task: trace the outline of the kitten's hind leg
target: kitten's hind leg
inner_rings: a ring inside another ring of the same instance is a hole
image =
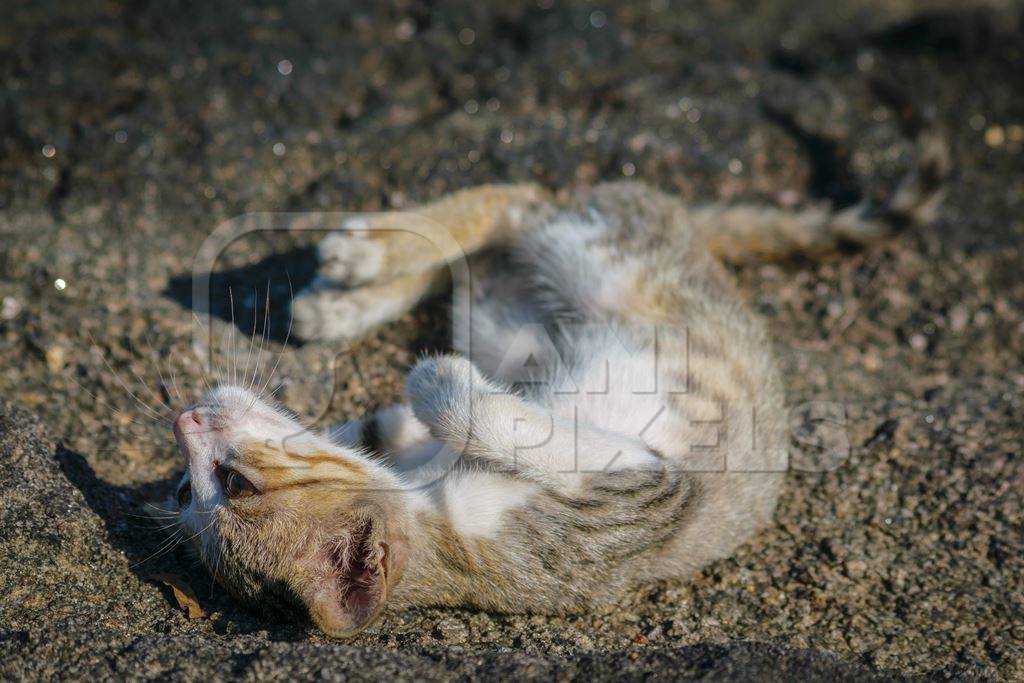
[[[914,164],[885,202],[878,203],[866,198],[853,206],[839,210],[826,202],[800,209],[748,204],[730,205],[710,205],[689,208],[688,217],[696,232],[705,239],[711,252],[724,261],[740,264],[760,260],[784,259],[796,255],[813,257],[829,253],[844,245],[863,246],[893,236],[901,230],[933,221],[946,192],[946,184],[951,168],[949,146],[939,129],[929,128],[919,133]]]
[[[570,416],[560,416],[541,406],[523,399],[487,379],[466,359],[454,356],[423,359],[414,367],[407,380],[407,394],[415,416],[426,425],[432,435],[460,451],[464,457],[479,461],[493,470],[531,480],[563,491],[576,489],[587,475],[659,467],[663,460],[639,439],[599,429]]]
[[[341,289],[322,279],[317,279],[311,286],[299,293],[292,304],[293,336],[306,341],[321,340],[352,340],[376,327],[399,318],[425,297],[441,288],[446,280],[446,273],[438,271],[426,271],[394,280],[380,285],[349,289]]]

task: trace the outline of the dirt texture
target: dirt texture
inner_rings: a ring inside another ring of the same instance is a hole
[[[0,450],[0,675],[4,678],[345,679],[534,678],[756,680],[1024,679],[1024,21],[1020,2],[703,2],[304,2],[291,4],[83,1],[11,3],[0,26]],[[260,212],[360,211],[409,206],[484,181],[536,180],[557,191],[628,176],[695,200],[849,203],[860,194],[884,195],[908,166],[913,148],[903,125],[910,111],[933,112],[951,139],[956,172],[937,222],[874,247],[812,262],[761,265],[737,271],[743,294],[769,320],[794,410],[794,437],[812,456],[790,473],[775,524],[728,558],[683,581],[644,586],[612,610],[572,617],[523,616],[440,609],[392,613],[351,643],[332,642],[300,624],[267,622],[230,601],[146,511],[169,496],[183,468],[167,420],[216,381],[248,368],[284,403],[317,425],[354,417],[400,398],[403,374],[421,351],[446,348],[445,300],[432,301],[369,337],[346,344],[286,344],[289,296],[312,278],[314,231],[276,229],[294,222],[251,217]],[[224,224],[255,227],[216,253],[209,298],[192,296],[197,253]],[[189,619],[158,574],[175,574],[193,588],[207,616]],[[823,413],[831,423],[829,448],[809,448]],[[212,340],[216,368],[207,369],[195,349]]]

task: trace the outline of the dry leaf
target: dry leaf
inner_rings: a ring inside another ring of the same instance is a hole
[[[207,616],[206,612],[202,608],[194,592],[189,584],[182,577],[172,574],[159,574],[151,576],[151,578],[164,584],[172,589],[175,598],[179,606],[186,611],[189,619],[198,619]]]

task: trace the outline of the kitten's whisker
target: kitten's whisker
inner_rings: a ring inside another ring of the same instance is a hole
[[[257,357],[251,381],[246,387],[250,390],[256,386],[256,381],[262,362],[263,354],[265,346],[268,329],[269,313],[269,280],[268,282],[267,294],[265,304],[265,314],[262,332],[260,338],[260,345],[258,349]]]
[[[259,400],[267,397],[264,394],[268,384],[272,380],[280,362],[281,357],[285,354],[285,350],[281,350],[277,355],[274,365],[271,369],[271,371],[268,375],[266,380],[260,387],[258,391],[254,392],[254,400],[250,403],[250,409],[257,399]]]
[[[132,368],[130,363],[128,364],[129,369],[141,385],[145,386],[149,393],[153,395],[153,396],[161,406],[167,410],[169,414],[174,415],[175,411],[151,388],[150,383],[145,380]],[[133,354],[137,351],[136,350],[133,345],[129,342],[130,349]]]
[[[161,415],[158,420],[148,416],[146,417],[152,422],[140,422],[124,411],[114,407],[109,403],[94,394],[87,388],[72,377],[68,376],[68,378],[84,391],[92,398],[111,410],[113,414],[117,414],[125,416],[129,421],[145,428],[148,430],[152,424],[167,427],[171,424],[169,420]]]
[[[150,522],[165,522],[170,521],[170,524],[160,527],[160,531],[175,525],[178,523],[178,516],[174,515],[158,515],[154,514],[140,515],[135,515],[128,513],[122,513],[123,516],[129,518],[138,519]]]
[[[180,510],[169,510],[148,502],[144,505],[153,509],[161,512],[168,513],[176,515],[180,515]],[[214,510],[194,510],[193,513],[196,514],[210,514],[214,512]]]
[[[266,396],[260,398],[267,398],[273,400],[275,393],[285,385],[285,381],[283,380],[276,383],[272,386],[267,388]]]
[[[157,550],[145,558],[131,565],[132,569],[158,556],[163,554],[172,548],[176,547],[176,543],[185,532],[179,527],[168,539],[161,543]]]
[[[175,511],[167,510],[153,506],[157,512],[146,512],[141,514],[129,512],[122,512],[121,514],[125,516],[143,518],[166,517],[177,517],[179,513]]]
[[[273,378],[282,357],[286,351],[294,320],[294,313],[290,304],[289,308],[290,312],[290,318],[282,350],[278,355],[274,365],[266,381],[257,396],[261,396]],[[294,302],[294,294],[290,275],[288,275],[290,302]]]
[[[221,362],[216,364],[215,371],[218,384],[230,384],[230,373],[231,361],[230,352],[228,348],[229,341],[232,335],[231,327],[225,327],[221,333],[218,354],[221,358]]]
[[[203,528],[188,538],[180,541],[178,545],[189,542],[200,536],[216,523],[216,517],[212,521]],[[207,512],[213,512],[212,510]]]
[[[207,372],[205,363],[200,362],[200,376],[203,382],[206,387],[207,393],[211,393],[213,389],[207,378]],[[197,323],[206,330],[205,335],[209,340],[211,337],[211,332],[202,322],[194,311],[192,311],[192,316],[195,322]],[[212,365],[212,348],[210,351],[211,357],[210,361]]]
[[[165,541],[160,545],[156,551],[145,558],[130,566],[136,567],[148,561],[163,555],[175,549],[180,545],[188,542],[199,536],[215,524],[217,520],[214,518],[204,528],[187,538],[182,538],[186,532],[179,522],[160,528],[164,529],[176,526],[177,528],[173,534]],[[194,511],[195,514],[213,514],[214,510],[208,511]]]
[[[265,347],[269,338],[270,297],[270,282],[268,278],[265,301],[265,310],[264,323],[261,338],[261,343],[256,366],[253,376],[253,381],[249,389],[251,391],[255,388],[258,374],[262,364],[263,355]],[[246,415],[258,399],[258,395],[254,393],[253,398],[242,415]]]
[[[190,430],[188,434],[209,434],[217,432],[221,430],[217,427],[213,427],[203,430]]]
[[[289,290],[290,302],[289,309],[290,313],[289,322],[282,350],[278,354],[274,364],[266,380],[261,386],[259,391],[255,392],[253,399],[244,411],[243,416],[254,406],[256,401],[273,395],[273,392],[283,386],[283,382],[279,383],[273,390],[268,393],[266,391],[278,368],[282,357],[287,350],[294,321],[294,312],[291,305],[294,301],[294,293],[290,274],[286,274],[289,285]],[[267,315],[269,318],[269,305]]]
[[[232,385],[237,385],[237,360],[235,357],[236,333],[236,328],[234,307],[233,290],[229,285],[229,303],[230,309],[231,331],[230,340],[231,338],[231,352],[229,357],[231,369]]]
[[[255,313],[255,307],[254,305],[253,317],[253,327],[250,338],[250,344],[246,359],[245,366],[242,377],[244,382],[248,376],[248,372],[255,343],[256,335],[257,317]],[[254,304],[258,299],[258,294],[256,289],[254,286]]]
[[[143,401],[135,394],[131,391],[121,377],[113,368],[107,359],[103,354],[103,361],[105,365],[125,391],[142,407],[160,422],[168,419],[168,417]],[[92,336],[91,333],[87,332],[95,347],[99,350],[99,345]]]
[[[148,502],[145,505],[150,508],[151,508],[160,512],[178,515],[180,514],[180,511],[174,510],[169,510]]]
[[[218,584],[218,576],[223,558],[223,553],[218,553],[217,558],[212,571],[212,580],[210,588],[210,596],[212,597],[215,589]]]
[[[172,385],[176,395],[183,406],[187,406],[188,405],[181,393],[177,384],[173,364],[169,363],[169,372],[171,379]]]
[[[167,394],[168,399],[170,399],[167,382],[162,372],[159,355],[153,345],[151,339],[150,335],[147,331],[146,337],[146,341],[152,353],[156,356],[155,363],[154,362],[163,389]],[[173,367],[169,365],[169,370],[173,370]],[[182,400],[179,392],[178,396],[179,400]]]

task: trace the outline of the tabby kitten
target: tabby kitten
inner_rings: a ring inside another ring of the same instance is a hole
[[[179,490],[180,524],[193,534],[201,559],[231,593],[260,608],[306,613],[329,636],[348,637],[368,625],[385,606],[446,605],[514,612],[570,612],[610,602],[638,582],[687,575],[730,552],[771,519],[788,457],[782,386],[764,326],[739,299],[722,262],[823,252],[842,242],[863,243],[930,218],[947,163],[944,146],[926,139],[917,165],[884,206],[860,205],[838,212],[823,206],[800,211],[750,206],[692,207],[639,183],[611,183],[560,203],[535,185],[495,185],[462,190],[412,213],[387,213],[350,220],[320,245],[320,279],[294,302],[295,329],[308,340],[353,337],[402,314],[454,274],[453,322],[455,355],[422,359],[406,378],[407,402],[324,434],[308,430],[292,416],[240,387],[219,387],[177,419],[174,431],[188,466]]]

